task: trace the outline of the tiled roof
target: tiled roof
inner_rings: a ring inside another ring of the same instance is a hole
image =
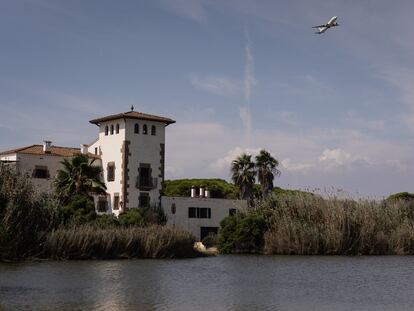
[[[77,154],[81,154],[80,148],[63,147],[53,146],[50,147],[50,152],[45,153],[43,150],[43,145],[30,145],[32,146],[28,146],[11,150],[0,152],[0,156],[1,155],[17,153],[25,154],[42,155],[61,156],[64,157],[71,157]],[[98,158],[100,157],[90,153],[89,152],[86,156],[94,158]]]
[[[104,117],[91,120],[89,122],[93,124],[98,124],[102,122],[107,121],[118,119],[127,118],[132,119],[136,119],[152,121],[160,122],[164,123],[168,125],[176,122],[176,121],[169,118],[143,113],[134,111],[130,111],[128,112],[127,112],[111,115]]]

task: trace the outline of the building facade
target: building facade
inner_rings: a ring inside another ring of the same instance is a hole
[[[217,234],[219,229],[221,220],[228,216],[234,215],[236,212],[247,208],[247,200],[235,200],[214,198],[210,198],[208,194],[208,190],[201,188],[199,192],[193,188],[191,192],[191,197],[169,197],[163,196],[161,199],[161,205],[167,217],[167,225],[176,226],[190,232],[195,236],[197,240],[201,240],[209,234]]]
[[[117,215],[125,209],[138,207],[159,206],[161,197],[165,168],[165,127],[176,122],[172,119],[141,113],[132,111],[91,120],[90,123],[95,124],[99,127],[98,139],[88,147],[88,151],[100,157],[103,170],[103,180],[107,187],[107,198],[98,198],[101,212],[105,210],[105,203],[101,202],[106,199],[107,205],[106,211]]]
[[[48,192],[52,190],[52,184],[58,170],[62,168],[61,163],[64,159],[69,159],[75,155],[82,153],[82,151],[86,152],[86,149],[77,148],[53,146],[51,141],[44,141],[42,145],[38,144],[19,148],[2,152],[0,152],[0,161],[16,167],[19,172],[26,173],[31,177],[33,184],[38,191],[43,192]],[[91,154],[85,154],[88,156],[94,158],[95,156]],[[96,165],[100,165],[98,158],[96,164]]]

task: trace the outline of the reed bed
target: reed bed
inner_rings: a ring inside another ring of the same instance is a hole
[[[44,257],[58,260],[75,259],[105,259],[128,258],[186,258],[196,256],[193,246],[195,241],[194,237],[188,232],[165,226],[154,226],[147,227],[139,227],[117,228],[100,229],[90,226],[83,226],[67,228],[62,228],[51,232],[47,238],[44,247]]]
[[[268,229],[264,236],[265,244],[263,252],[267,254],[330,255],[375,255],[396,254],[401,255],[414,254],[414,202],[398,201],[347,200],[334,198],[324,199],[318,196],[302,195],[288,195],[286,196],[272,196],[258,207],[258,211],[264,215],[268,225]]]

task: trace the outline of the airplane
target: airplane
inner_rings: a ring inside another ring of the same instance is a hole
[[[333,16],[327,23],[322,25],[314,26],[311,28],[318,28],[318,31],[314,33],[318,34],[322,34],[327,30],[332,27],[339,26],[339,24],[337,22],[337,16]]]

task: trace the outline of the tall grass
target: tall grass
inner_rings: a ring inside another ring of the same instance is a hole
[[[196,254],[193,248],[195,240],[191,233],[170,227],[162,226],[139,227],[117,228],[98,229],[94,226],[86,226],[63,228],[53,231],[48,235],[44,248],[44,257],[61,260],[64,259],[103,259],[126,258],[181,258],[194,257]]]
[[[264,252],[268,254],[285,254],[316,255],[321,254],[344,255],[414,254],[414,202],[400,201],[394,201],[346,200],[334,198],[324,199],[318,196],[300,195],[290,195],[286,196],[272,196],[258,207],[259,211],[263,213],[268,224],[268,229],[264,237],[265,241]]]

